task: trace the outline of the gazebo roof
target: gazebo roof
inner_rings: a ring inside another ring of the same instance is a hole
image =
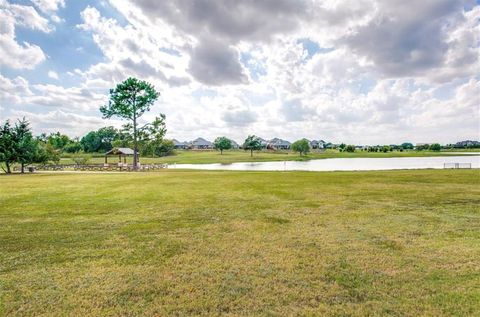
[[[134,155],[134,150],[130,148],[112,148],[111,150],[105,153],[105,155]]]

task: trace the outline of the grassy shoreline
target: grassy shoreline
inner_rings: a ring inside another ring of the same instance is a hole
[[[415,171],[347,172],[288,172],[164,171],[156,173],[100,174],[58,173],[1,177],[0,186],[0,315],[16,316],[51,315],[246,315],[475,315],[480,296],[480,272],[476,261],[480,256],[480,172],[476,170],[420,170]]]
[[[255,152],[252,158],[250,152],[237,150],[235,151],[224,151],[223,156],[217,151],[190,151],[178,150],[176,154],[171,156],[154,158],[148,157],[141,157],[140,162],[144,164],[157,163],[199,164],[216,163],[255,162],[278,161],[304,161],[316,159],[339,158],[379,158],[402,157],[418,157],[441,156],[452,156],[451,151],[433,152],[435,151],[406,151],[402,152],[396,151],[384,153],[376,152],[365,152],[361,151],[352,153],[334,151],[330,150],[323,152],[314,152],[310,153],[306,156],[300,156],[299,154],[288,151],[265,151]],[[100,154],[98,154],[89,161],[93,164],[100,164],[104,162],[104,157]],[[61,158],[60,164],[74,164],[73,160],[69,157]],[[115,157],[109,157],[109,162],[114,164],[119,159]],[[129,157],[128,162],[133,161]]]

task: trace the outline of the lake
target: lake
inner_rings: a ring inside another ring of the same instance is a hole
[[[242,162],[227,164],[213,163],[215,164],[177,164],[169,165],[169,168],[212,170],[258,171],[356,171],[379,170],[414,169],[444,169],[444,163],[470,163],[472,168],[480,168],[480,154],[473,156],[455,156],[433,157],[410,157],[388,158],[338,158],[324,159],[305,161],[288,161],[266,162]]]

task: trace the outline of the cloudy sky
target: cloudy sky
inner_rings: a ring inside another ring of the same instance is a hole
[[[447,143],[480,137],[480,2],[448,0],[317,0],[216,0],[122,0],[98,1],[50,0],[0,1],[0,120],[27,117],[36,133],[60,131],[71,136],[81,136],[87,131],[109,125],[121,126],[120,120],[103,120],[98,109],[108,100],[108,90],[130,75],[152,82],[162,95],[150,112],[141,119],[150,120],[159,113],[166,113],[168,136],[187,141],[199,136],[211,139],[224,134],[241,142],[248,134],[256,134],[265,138],[279,137],[293,140],[303,137],[358,144],[386,144],[406,141]]]

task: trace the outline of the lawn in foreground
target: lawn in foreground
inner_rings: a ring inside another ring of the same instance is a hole
[[[280,315],[476,315],[480,301],[480,174],[478,170],[424,171],[354,172],[247,172],[165,171],[154,173],[64,174],[11,175],[0,178],[0,315],[16,316],[59,315],[85,316],[110,315]]]

